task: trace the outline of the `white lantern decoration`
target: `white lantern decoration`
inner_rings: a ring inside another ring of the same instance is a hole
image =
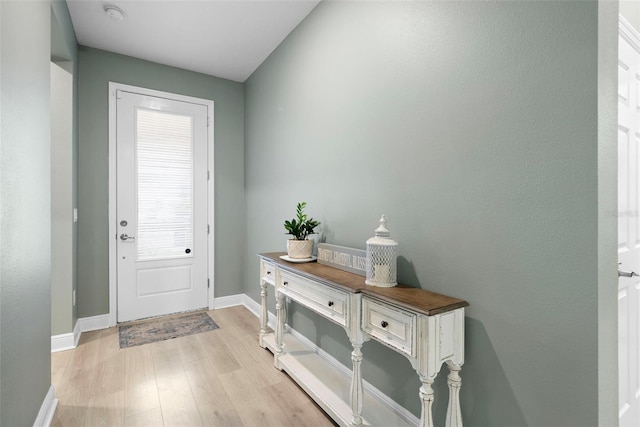
[[[386,218],[383,214],[380,220],[380,225],[375,231],[375,236],[367,240],[366,245],[367,265],[366,278],[365,283],[369,285],[383,287],[393,287],[397,285],[396,275],[397,273],[397,249],[398,243],[389,238],[390,233],[386,226]]]

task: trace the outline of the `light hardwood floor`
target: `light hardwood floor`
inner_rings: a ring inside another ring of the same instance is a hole
[[[76,349],[52,354],[52,382],[59,400],[52,426],[246,426],[335,426],[332,420],[285,374],[274,368],[272,354],[257,345],[259,322],[245,307],[234,307],[208,312],[220,328],[209,332],[123,349],[119,349],[117,328],[83,333]]]

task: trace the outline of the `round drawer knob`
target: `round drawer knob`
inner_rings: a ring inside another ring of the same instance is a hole
[[[381,320],[381,326],[382,328],[386,328],[388,326],[388,322],[383,320],[382,322]]]
[[[329,301],[328,304],[329,307],[331,307],[335,304],[334,303],[333,301]]]
[[[287,286],[288,284],[287,280],[286,282],[285,280],[283,283],[283,286]]]
[[[269,275],[272,273],[269,271],[267,271],[266,274]]]

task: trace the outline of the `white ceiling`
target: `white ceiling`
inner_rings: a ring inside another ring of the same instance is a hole
[[[66,0],[79,44],[122,54],[240,82],[244,82],[267,57],[321,0],[134,0]],[[103,10],[104,5],[115,5],[125,13],[125,19],[120,22],[110,19]]]

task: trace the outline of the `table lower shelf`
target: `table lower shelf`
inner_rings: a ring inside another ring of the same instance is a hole
[[[287,332],[284,336],[284,350],[278,361],[280,367],[333,419],[341,426],[350,426],[352,418],[350,403],[351,375],[347,375],[311,348]],[[400,415],[387,404],[365,389],[363,395],[363,426],[402,427],[416,425]],[[271,351],[275,353],[275,337],[272,333],[263,336],[263,345]]]

